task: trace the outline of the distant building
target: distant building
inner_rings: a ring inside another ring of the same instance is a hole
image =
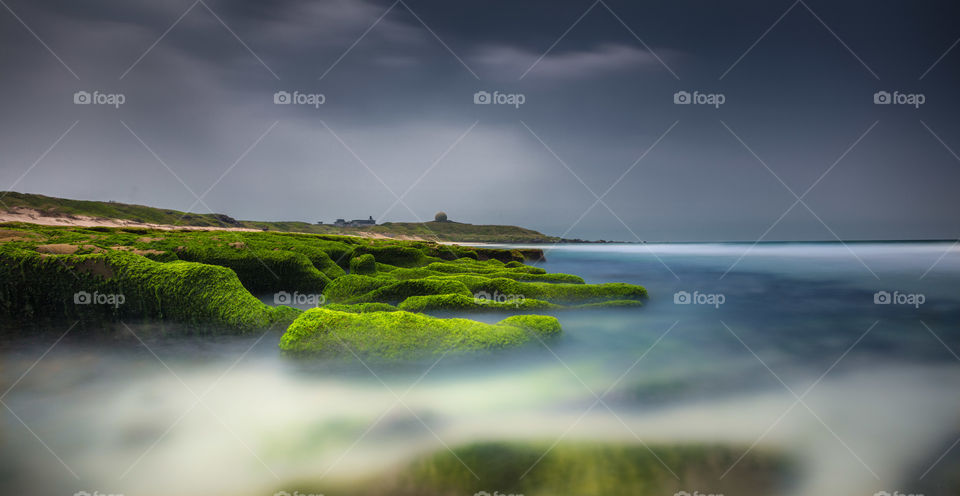
[[[352,227],[369,226],[376,225],[376,222],[371,215],[368,219],[356,219],[349,221],[347,221],[341,218],[337,219],[334,223],[335,226],[346,227]]]

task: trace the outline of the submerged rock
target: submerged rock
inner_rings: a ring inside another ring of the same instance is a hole
[[[620,496],[657,495],[722,495],[763,496],[789,493],[799,469],[798,460],[781,452],[759,447],[751,450],[739,445],[672,443],[642,443],[587,441],[484,442],[446,448],[430,453],[370,478],[332,485],[330,481],[298,485],[302,492],[401,496],[486,495],[565,496],[588,495]],[[726,473],[733,464],[737,469]]]

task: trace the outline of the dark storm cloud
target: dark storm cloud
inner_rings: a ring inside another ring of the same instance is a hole
[[[11,10],[51,48],[52,55],[11,12],[0,8],[0,98],[2,102],[0,182],[16,190],[70,197],[115,200],[202,211],[207,207],[242,218],[314,220],[387,214],[379,220],[415,220],[445,209],[457,221],[522,224],[556,234],[572,236],[629,240],[756,239],[789,209],[766,239],[956,237],[960,162],[939,141],[960,150],[957,108],[958,51],[943,55],[959,36],[956,8],[949,3],[787,2],[404,2],[286,0],[277,2],[228,1],[128,2],[7,1]],[[124,94],[127,100],[119,109],[72,104],[76,90]],[[920,108],[872,103],[877,90],[922,93],[927,100]],[[472,96],[479,90],[524,94],[523,106],[475,105]],[[321,107],[273,104],[274,92],[322,93],[327,99]],[[675,92],[723,93],[723,106],[674,105]],[[78,124],[27,175],[22,174],[77,120]],[[792,205],[813,184],[802,204]]]

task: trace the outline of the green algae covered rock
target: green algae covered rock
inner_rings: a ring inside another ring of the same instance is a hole
[[[625,283],[586,284],[566,283],[524,282],[502,277],[489,278],[481,275],[467,274],[454,274],[442,276],[432,276],[428,279],[462,282],[472,294],[507,295],[509,299],[536,299],[558,304],[583,304],[617,300],[642,300],[647,298],[647,292],[644,287]]]
[[[469,296],[472,294],[464,284],[458,281],[448,280],[422,279],[412,279],[414,280],[394,281],[367,292],[345,298],[340,302],[347,303],[382,302],[393,304],[399,303],[411,296],[427,295],[460,294]]]
[[[640,307],[647,296],[644,287],[624,283],[588,284],[577,275],[548,272],[522,261],[541,258],[542,254],[491,248],[439,244],[434,242],[368,239],[357,237],[291,233],[156,230],[106,227],[86,228],[9,224],[0,226],[0,316],[31,318],[143,318],[225,327],[241,331],[294,321],[302,312],[288,307],[270,308],[252,295],[286,292],[325,296],[327,319],[345,313],[346,333],[377,355],[414,354],[409,348],[422,341],[425,350],[491,349],[525,343],[531,334],[550,335],[559,333],[559,325],[554,318],[528,314],[573,309]],[[442,320],[424,315],[408,316],[410,312],[459,312],[521,313],[523,318],[487,324],[461,319]],[[74,295],[123,297],[114,304],[86,304],[73,302]],[[372,345],[371,333],[383,332],[383,345]]]
[[[561,306],[540,300],[528,299],[520,299],[512,301],[499,301],[460,294],[443,294],[441,295],[433,295],[413,296],[409,297],[398,305],[398,309],[413,312],[447,312],[466,311],[489,312],[542,311],[562,308]]]
[[[390,276],[399,279],[417,279],[435,276],[453,276],[462,275],[481,276],[487,278],[506,278],[520,281],[535,282],[547,282],[577,284],[584,284],[584,280],[579,276],[561,273],[547,273],[541,269],[532,267],[524,267],[509,269],[503,267],[475,266],[443,262],[436,262],[420,268],[402,268],[390,271]]]
[[[274,308],[264,304],[246,290],[232,270],[222,267],[182,261],[163,263],[153,261],[141,256],[121,251],[83,255],[44,255],[32,251],[0,246],[0,313],[14,317],[31,318],[36,317],[95,318],[148,318],[225,327],[241,331],[260,328],[291,321],[299,314],[298,310],[283,306]]]
[[[344,312],[358,313],[377,312],[387,312],[398,311],[398,307],[393,306],[389,304],[372,302],[374,303],[345,304],[337,303],[333,303],[323,306],[322,308]]]
[[[234,245],[238,247],[187,247],[177,252],[178,257],[183,260],[231,268],[243,284],[250,292],[259,294],[280,291],[321,292],[330,281],[330,277],[316,268],[307,255],[290,251],[257,249]]]
[[[425,254],[424,251],[413,246],[405,246],[397,244],[392,244],[388,245],[379,245],[359,246],[354,249],[354,256],[358,256],[366,254],[373,255],[377,261],[387,264],[402,267],[412,267],[422,265],[428,263],[432,257]]]
[[[526,330],[531,333],[536,337],[541,338],[557,335],[562,331],[560,323],[556,318],[538,315],[515,315],[502,320],[497,324],[517,327]]]
[[[610,300],[598,302],[566,306],[530,298],[490,298],[466,296],[462,294],[444,294],[436,295],[410,296],[395,308],[406,311],[415,312],[437,313],[444,312],[500,312],[498,313],[584,309],[625,308],[642,307],[644,302],[637,300]]]
[[[425,454],[354,489],[351,493],[371,496],[458,495],[481,494],[478,489],[490,488],[487,494],[541,496],[571,495],[635,496],[696,494],[763,495],[783,494],[800,471],[803,462],[785,450],[758,447],[752,451],[738,444],[639,443],[567,440],[560,442],[542,441],[491,441],[466,444]],[[724,477],[732,464],[737,464],[739,469]],[[697,493],[694,488],[709,486],[712,490]]]
[[[415,358],[446,353],[461,353],[487,351],[514,347],[561,333],[560,323],[553,317],[528,315],[511,317],[495,324],[490,324],[464,319],[442,319],[403,311],[391,312],[354,313],[315,307],[303,313],[287,329],[280,341],[281,349],[290,352],[341,356],[355,354],[359,356],[390,360]]]
[[[370,254],[363,254],[350,260],[350,274],[367,275],[374,275],[377,271],[377,263],[375,257]]]
[[[324,294],[328,301],[333,302],[341,302],[358,295],[364,294],[381,287],[397,282],[389,278],[354,274],[349,274],[333,280],[324,290]]]

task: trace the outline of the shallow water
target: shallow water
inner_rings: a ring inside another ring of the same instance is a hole
[[[784,483],[783,495],[872,494],[879,490],[946,495],[939,484],[957,470],[959,454],[949,450],[960,434],[960,250],[948,243],[757,244],[561,245],[549,251],[546,270],[575,273],[592,282],[622,281],[646,285],[652,296],[644,309],[565,312],[558,315],[565,329],[562,338],[494,356],[391,365],[345,360],[296,360],[278,353],[279,329],[246,336],[182,336],[176,326],[132,324],[92,330],[66,322],[5,329],[0,356],[0,387],[4,392],[0,438],[0,483],[5,493],[72,494],[81,490],[130,495],[269,494],[307,482],[313,487],[375,477],[420,455],[475,441],[510,440],[543,442],[593,440],[658,444],[718,442],[785,452],[799,460],[799,473]],[[923,295],[923,304],[874,304],[878,290],[895,296]],[[676,304],[673,297],[680,290],[715,304]],[[687,491],[710,493],[710,482]],[[738,477],[738,466],[731,465],[726,477]],[[477,490],[496,491],[479,481]]]

